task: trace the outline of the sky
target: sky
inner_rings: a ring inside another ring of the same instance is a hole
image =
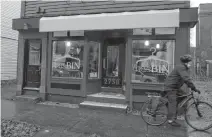
[[[200,3],[212,3],[212,0],[190,0],[191,2],[191,6],[196,7],[198,7]]]
[[[190,0],[191,2],[191,7],[199,7],[199,4],[204,3],[212,3],[212,0]],[[190,42],[192,47],[196,47],[196,27],[195,27],[191,29],[191,34],[192,32],[191,36],[192,34],[191,38],[191,41]]]

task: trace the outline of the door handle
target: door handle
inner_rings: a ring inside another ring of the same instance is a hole
[[[38,71],[41,71],[41,67],[40,65]]]
[[[103,68],[106,69],[106,58],[103,58]]]

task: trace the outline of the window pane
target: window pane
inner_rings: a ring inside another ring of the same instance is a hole
[[[41,51],[40,53],[41,49],[41,41],[39,40],[29,40],[29,65],[40,65],[40,55]]]
[[[78,78],[82,78],[83,76],[83,61],[84,43],[85,45],[84,41],[53,41],[53,48],[52,53],[53,51],[52,58],[52,76],[55,77],[61,77]]]
[[[107,60],[106,73],[106,77],[118,77],[119,75],[119,46],[108,46],[107,49]]]
[[[99,53],[100,48],[100,44],[95,42],[89,42],[90,47],[89,50],[89,78],[98,78],[99,76],[99,66],[100,68],[99,64],[99,60],[100,56],[99,55],[100,51]]]
[[[133,40],[132,44],[133,48],[132,52],[132,66],[133,70],[132,77],[132,82],[146,82],[159,83],[163,83],[167,76],[169,72],[173,69],[174,59],[174,53],[175,41],[173,40],[147,40],[149,41],[141,40]]]

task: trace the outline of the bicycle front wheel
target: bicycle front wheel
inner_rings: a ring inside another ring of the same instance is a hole
[[[188,125],[197,130],[204,131],[209,129],[212,128],[212,105],[206,102],[198,102],[197,104],[193,103],[187,108],[185,115],[185,119]]]
[[[159,126],[163,124],[167,121],[168,109],[166,105],[162,102],[160,100],[160,102],[155,112],[152,111],[150,106],[152,105],[150,101],[146,101],[143,105],[141,109],[141,116],[144,121],[149,125],[155,126]]]

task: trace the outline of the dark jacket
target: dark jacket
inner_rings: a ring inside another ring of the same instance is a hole
[[[182,64],[183,65],[176,66],[173,71],[169,74],[165,81],[165,91],[175,90],[179,90],[183,85],[184,83],[190,88],[193,90],[196,90],[195,86],[192,81],[189,75],[189,70],[186,66]]]

